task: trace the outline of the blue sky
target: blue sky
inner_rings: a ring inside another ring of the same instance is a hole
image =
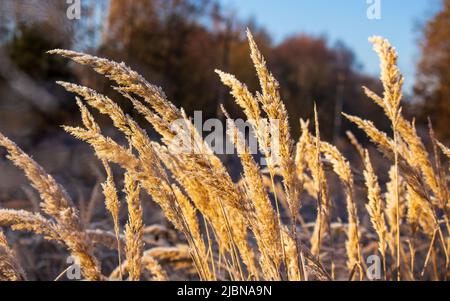
[[[379,72],[377,57],[372,51],[367,39],[371,35],[380,35],[388,38],[397,49],[400,55],[399,65],[406,78],[406,88],[408,93],[414,82],[415,66],[420,54],[417,45],[417,41],[420,36],[420,25],[430,18],[439,6],[440,0],[381,0],[381,20],[369,20],[367,16],[368,2],[374,2],[369,0],[233,0],[221,0],[224,6],[234,10],[238,16],[244,19],[254,18],[258,24],[264,26],[273,36],[275,43],[293,34],[301,32],[319,36],[326,36],[331,44],[340,39],[354,51],[365,72],[375,75]]]

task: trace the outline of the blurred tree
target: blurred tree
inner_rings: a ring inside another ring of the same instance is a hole
[[[152,82],[163,87],[169,98],[178,105],[183,105],[190,114],[194,108],[201,108],[208,115],[215,114],[216,110],[214,103],[217,96],[217,83],[213,71],[220,61],[220,54],[216,39],[201,22],[202,18],[209,18],[210,0],[169,0],[111,0],[107,26],[99,52],[103,55],[119,61],[125,61]]]
[[[67,44],[59,39],[59,41],[43,33],[48,32],[47,24],[35,23],[32,26],[21,22],[18,26],[11,40],[5,46],[10,59],[18,68],[29,76],[36,80],[41,80],[54,79],[67,76],[68,71],[63,60],[55,56],[46,55],[46,51],[57,48],[64,48]]]
[[[439,138],[447,140],[450,140],[450,128],[448,124],[450,116],[450,19],[450,0],[443,0],[442,5],[442,10],[431,20],[426,25],[423,30],[423,39],[420,44],[422,51],[422,56],[418,66],[418,75],[415,87],[415,94],[419,101],[417,108],[422,122],[426,122],[427,117],[430,117],[432,121]]]
[[[74,23],[69,20],[66,15],[67,6],[66,1],[54,0],[42,0],[38,1],[22,0],[1,0],[0,27],[5,38],[11,38],[13,34],[18,32],[26,27],[36,27],[35,30],[40,30],[47,40],[57,41],[67,47],[71,46],[72,37],[74,33]]]
[[[312,118],[313,101],[317,101],[319,105],[323,135],[330,140],[339,138],[347,125],[341,117],[341,110],[353,114],[375,112],[371,119],[377,119],[378,113],[364,97],[360,88],[362,84],[377,85],[371,78],[361,75],[352,52],[340,42],[330,47],[326,39],[300,35],[285,40],[273,47],[269,34],[252,21],[243,24],[231,11],[224,11],[218,0],[84,0],[81,20],[68,22],[65,16],[66,4],[53,0],[42,0],[41,5],[34,7],[24,0],[6,0],[10,8],[14,31],[8,45],[10,57],[15,66],[36,80],[48,81],[55,77],[70,76],[56,58],[43,54],[48,49],[58,47],[94,52],[98,55],[125,62],[153,83],[162,87],[168,96],[176,105],[184,107],[191,116],[194,110],[202,110],[205,118],[217,116],[219,104],[224,103],[233,116],[243,117],[228,92],[223,86],[214,72],[216,68],[234,74],[254,92],[260,88],[249,54],[249,49],[245,34],[245,27],[250,27],[258,44],[281,85],[281,93],[291,116],[291,125],[295,136],[299,135],[299,118]],[[75,72],[79,82],[110,95],[117,96],[104,79],[86,69],[76,65],[70,72]],[[10,20],[6,17],[3,28],[10,28]],[[125,101],[121,103],[127,111],[130,104]]]
[[[70,117],[70,111],[75,109],[73,102],[67,99],[67,94],[61,94],[54,81],[58,79],[69,79],[71,74],[64,59],[46,54],[47,50],[58,48],[70,48],[72,44],[72,26],[66,18],[66,6],[64,2],[53,0],[44,0],[37,3],[23,0],[3,0],[0,27],[3,31],[3,35],[0,41],[0,106],[2,111],[0,124],[6,133],[22,137],[26,135],[31,139],[40,138]]]
[[[168,96],[176,105],[184,107],[190,115],[195,110],[202,110],[205,118],[216,116],[218,112],[218,103],[228,103],[228,91],[223,87],[213,69],[218,68],[235,74],[244,82],[250,81],[256,83],[256,78],[251,66],[248,47],[245,38],[245,26],[241,25],[235,17],[223,11],[217,0],[111,0],[109,14],[102,42],[99,50],[99,54],[119,61],[124,61],[145,76],[149,81],[162,87]],[[257,42],[261,42],[268,36],[255,29]],[[102,81],[96,84],[101,88],[108,89]]]

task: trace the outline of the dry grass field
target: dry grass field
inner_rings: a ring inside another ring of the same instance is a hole
[[[364,149],[352,133],[347,133],[361,162],[353,167],[337,147],[321,139],[318,111],[313,120],[301,120],[300,140],[294,142],[289,123],[299,122],[291,119],[279,93],[279,84],[267,67],[265,60],[249,31],[250,54],[260,83],[260,91],[253,93],[233,75],[216,71],[249,121],[267,166],[259,166],[244,137],[232,123],[227,134],[237,150],[242,168],[241,180],[236,181],[230,174],[227,166],[210,148],[182,109],[175,106],[168,100],[163,91],[123,64],[73,51],[51,50],[48,55],[59,55],[91,68],[111,81],[113,86],[153,128],[160,136],[160,140],[153,140],[136,120],[126,114],[115,101],[89,88],[66,82],[57,83],[74,94],[81,113],[82,127],[63,126],[65,131],[90,145],[104,168],[105,180],[97,190],[103,194],[104,204],[94,201],[76,205],[63,187],[35,161],[4,135],[0,134],[0,143],[12,163],[22,170],[41,198],[35,201],[34,211],[0,209],[0,225],[7,235],[0,232],[0,280],[28,280],[27,270],[48,269],[48,280],[65,279],[73,262],[79,265],[82,279],[95,281],[116,280],[220,280],[321,281],[344,280],[374,280],[372,276],[379,274],[376,280],[447,280],[450,275],[450,199],[447,173],[450,149],[436,139],[430,122],[429,145],[425,145],[416,130],[414,120],[407,120],[402,113],[402,93],[403,77],[397,65],[397,51],[384,38],[376,37],[369,38],[380,61],[383,96],[364,88],[368,99],[383,109],[391,125],[390,133],[381,132],[370,119],[342,114],[367,135],[390,167],[386,188],[380,181],[368,150]],[[90,109],[108,117],[126,140],[116,141],[103,133]],[[145,222],[144,209],[155,202],[168,223],[164,225]],[[32,244],[35,256],[47,248],[64,255],[53,262],[51,255],[35,262],[21,252]],[[335,202],[329,188],[332,177],[338,177],[339,188],[345,197],[345,210]],[[193,141],[195,152],[178,152],[176,137]],[[314,218],[301,214],[306,197],[314,200]],[[107,209],[109,222],[96,220],[93,211],[100,206]],[[27,232],[33,235],[16,237],[13,232]],[[171,126],[180,120],[185,126]],[[70,255],[74,262],[61,260]],[[13,249],[11,240],[20,240]],[[232,120],[225,108],[223,114]],[[106,230],[104,224],[113,225]]]

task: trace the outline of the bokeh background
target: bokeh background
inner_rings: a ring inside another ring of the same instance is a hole
[[[322,136],[339,147],[354,164],[359,164],[344,134],[350,129],[366,145],[366,138],[342,118],[341,111],[373,120],[379,128],[389,132],[389,123],[383,113],[364,96],[361,86],[365,85],[378,93],[382,91],[378,78],[378,60],[366,38],[374,34],[386,36],[398,48],[400,55],[399,65],[406,77],[403,110],[408,117],[415,116],[416,126],[426,141],[430,117],[439,140],[449,143],[450,136],[450,0],[381,0],[380,19],[368,19],[367,11],[371,4],[364,0],[280,0],[81,0],[81,19],[71,21],[67,16],[68,2],[60,0],[0,0],[0,131],[18,144],[66,187],[80,207],[101,197],[98,187],[105,175],[89,147],[67,135],[60,126],[64,124],[77,125],[80,119],[74,97],[55,84],[57,79],[86,85],[112,97],[130,114],[139,120],[139,116],[109,86],[107,81],[90,70],[46,53],[49,49],[60,48],[71,49],[125,62],[153,83],[163,88],[170,100],[192,115],[195,110],[202,110],[204,118],[220,116],[219,105],[224,104],[234,117],[243,117],[213,71],[217,68],[234,74],[254,92],[259,86],[250,58],[245,33],[247,27],[251,29],[271,68],[281,85],[281,95],[288,108],[293,135],[299,137],[299,118],[312,118],[314,101],[318,106]],[[36,208],[36,196],[21,172],[4,159],[4,151],[0,149],[0,208]],[[109,135],[119,139],[106,119],[96,116]],[[378,170],[387,170],[380,159],[374,158]],[[233,160],[225,158],[229,166],[233,169]]]

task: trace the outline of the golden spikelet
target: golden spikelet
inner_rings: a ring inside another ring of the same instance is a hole
[[[353,177],[349,163],[335,147],[323,141],[320,146],[320,147],[326,158],[331,162],[334,171],[339,177],[343,184],[346,197],[347,210],[348,216],[348,227],[346,247],[348,259],[347,266],[351,271],[355,265],[359,265],[362,261],[359,237],[359,221],[357,208],[353,196]]]
[[[402,178],[399,178],[398,192],[399,198],[399,202],[397,202],[396,192],[395,175],[395,167],[393,166],[390,168],[389,175],[390,180],[387,184],[387,191],[385,195],[386,201],[386,206],[385,211],[386,217],[389,223],[390,227],[389,236],[390,234],[390,242],[389,244],[392,254],[395,254],[396,250],[396,241],[397,232],[399,228],[404,217],[405,208],[404,195],[404,183]]]
[[[62,209],[71,208],[71,202],[66,192],[52,177],[47,175],[41,166],[40,166],[20,149],[16,144],[0,133],[0,145],[4,147],[8,152],[8,159],[12,161],[16,166],[22,169],[27,177],[32,183],[34,187],[40,194],[43,201],[41,205],[43,211],[61,221],[62,218],[60,210]]]
[[[183,221],[186,226],[186,235],[189,242],[190,250],[191,255],[201,275],[203,280],[215,280],[215,276],[210,269],[207,250],[200,229],[200,225],[198,221],[196,208],[192,204],[189,200],[183,193],[178,186],[174,184],[172,187],[177,199],[183,215]]]
[[[255,235],[262,256],[261,260],[264,272],[270,272],[266,274],[267,278],[275,280],[282,280],[279,274],[280,258],[279,254],[282,252],[281,245],[280,226],[276,214],[273,209],[268,195],[265,189],[259,168],[253,158],[245,142],[245,139],[231,120],[227,112],[222,108],[229,121],[230,128],[228,133],[238,152],[244,171],[244,181],[246,190],[252,203],[248,204],[250,212],[255,215],[250,221],[252,230]]]
[[[17,260],[15,255],[13,251],[9,246],[5,236],[0,229],[0,281],[17,281],[26,280],[25,273]]]
[[[315,137],[310,137],[314,145],[313,158],[314,166],[311,170],[317,183],[317,189],[318,193],[317,197],[318,211],[313,237],[311,240],[313,255],[316,248],[318,256],[320,256],[320,249],[322,242],[322,237],[328,231],[330,235],[330,240],[332,239],[330,223],[331,204],[328,195],[328,189],[326,181],[326,176],[323,167],[321,156],[321,148],[320,127],[317,106],[315,102],[314,107],[314,115]],[[317,237],[317,242],[315,242],[315,237]]]
[[[436,229],[440,225],[437,225],[434,219],[433,210],[430,204],[426,201],[410,187],[408,186],[406,195],[408,211],[407,214],[408,222],[412,229],[413,235],[417,232],[419,227],[420,227],[425,234],[432,238]]]
[[[386,258],[387,242],[387,232],[388,232],[385,220],[384,211],[384,205],[381,194],[381,190],[378,182],[378,178],[374,172],[368,151],[366,149],[365,156],[365,165],[364,176],[366,185],[368,192],[368,203],[366,207],[370,217],[372,225],[378,237],[378,248],[383,258],[384,262]],[[385,261],[384,264],[385,267]]]
[[[250,92],[247,87],[236,79],[233,75],[225,73],[219,70],[214,71],[219,75],[221,80],[223,84],[229,87],[234,98],[236,102],[243,110],[247,117],[249,121],[254,123],[258,122],[261,117],[261,113],[259,105],[257,101]]]
[[[362,160],[366,159],[365,158],[365,151],[364,149],[357,139],[351,131],[346,131],[346,134],[349,140],[353,146],[354,146]]]
[[[284,246],[282,247],[285,249],[287,261],[287,266],[288,278],[292,281],[298,281],[302,280],[301,273],[298,262],[298,250],[296,246],[296,241],[291,237],[286,229],[283,229],[282,234],[282,238]],[[307,277],[307,275],[304,276]]]
[[[206,188],[196,178],[191,176],[191,173],[186,170],[186,165],[178,158],[170,153],[166,148],[154,143],[154,147],[159,157],[164,163],[177,180],[183,187],[197,208],[206,219],[211,223],[220,239],[218,242],[220,247],[227,248],[230,244],[228,237],[225,230],[225,223],[224,218],[220,211],[214,209],[219,207],[218,201],[216,198],[210,197]]]
[[[75,257],[79,260],[83,274],[88,280],[98,280],[102,279],[99,264],[93,253],[92,247],[84,231],[80,222],[78,211],[73,205],[68,195],[64,189],[33,160],[11,141],[0,133],[0,145],[6,148],[9,154],[8,157],[14,164],[23,170],[35,189],[39,192],[42,200],[41,206],[44,212],[53,217],[56,221],[56,225],[61,239],[66,245]]]
[[[141,273],[141,263],[144,243],[143,242],[143,231],[142,208],[139,195],[140,193],[140,186],[137,184],[133,174],[127,173],[125,175],[125,186],[124,190],[126,194],[126,199],[128,211],[128,221],[125,232],[126,242],[126,248],[127,268],[130,280],[139,282]]]
[[[322,236],[330,230],[328,226],[328,219],[331,209],[328,194],[328,186],[326,177],[320,155],[320,142],[318,138],[310,134],[308,128],[308,122],[301,121],[302,135],[300,139],[300,143],[303,159],[311,172],[312,178],[312,186],[310,189],[308,182],[309,178],[304,175],[303,178],[305,182],[305,188],[314,191],[312,196],[317,199],[317,206],[318,212],[313,232],[310,241],[312,254],[316,256],[320,255],[320,250],[322,242]]]
[[[120,227],[119,220],[120,202],[117,193],[116,187],[114,183],[113,174],[111,168],[105,160],[103,164],[107,174],[107,179],[102,185],[103,190],[103,194],[105,198],[105,205],[107,209],[111,215],[113,221],[114,227],[114,231],[117,243],[118,257],[118,262],[121,267],[121,252]],[[122,278],[122,271],[120,271],[121,276]]]
[[[31,232],[42,235],[49,240],[56,240],[60,241],[62,239],[58,232],[57,225],[53,222],[45,218],[38,213],[32,213],[27,211],[21,210],[4,209],[0,209],[0,226],[5,227],[10,227],[12,230],[19,231]]]
[[[170,186],[167,182],[167,178],[151,145],[151,142],[146,133],[130,118],[126,116],[120,108],[110,99],[97,93],[91,89],[71,84],[60,82],[67,90],[77,93],[85,98],[91,106],[97,108],[100,112],[109,116],[112,120],[115,126],[125,134],[130,142],[138,151],[140,155],[138,160],[129,149],[126,149],[109,138],[106,138],[99,133],[91,130],[69,127],[64,127],[64,129],[76,137],[89,143],[92,145],[98,157],[103,161],[112,162],[117,164],[128,171],[136,175],[141,181],[143,186],[160,206],[161,206],[168,217],[178,228],[181,228],[179,221],[176,217],[176,201]],[[85,115],[86,109],[82,109],[82,115]],[[144,173],[139,170],[138,165],[143,169]]]
[[[302,131],[302,132],[298,142],[296,146],[296,155],[295,160],[297,177],[299,178],[300,183],[303,184],[304,178],[304,174],[306,166],[306,153],[308,145],[309,135],[308,126],[309,128],[309,123],[302,120],[301,121],[300,127]],[[304,187],[301,185],[302,189]]]
[[[441,149],[445,156],[447,156],[450,160],[450,148],[447,147],[443,144],[439,142],[438,141],[438,145]]]
[[[394,170],[393,174],[394,180],[394,193],[396,204],[396,215],[397,219],[396,224],[397,227],[396,232],[396,242],[397,248],[396,252],[397,262],[397,280],[401,280],[400,237],[400,217],[399,174],[399,152],[398,147],[399,143],[398,126],[401,113],[400,103],[402,96],[402,88],[404,80],[397,65],[398,56],[396,51],[387,40],[380,37],[371,37],[369,40],[373,43],[374,49],[378,54],[380,59],[381,79],[384,89],[384,97],[383,99],[389,119],[391,120],[394,139],[393,151],[394,153]]]
[[[143,258],[142,265],[146,270],[150,271],[153,277],[153,280],[158,281],[167,281],[168,279],[167,273],[164,270],[161,266],[154,258],[151,254],[146,254]]]
[[[57,54],[71,59],[80,64],[90,66],[97,72],[116,82],[120,87],[119,89],[128,93],[133,93],[143,98],[146,102],[150,104],[155,111],[170,122],[181,118],[180,111],[171,103],[167,100],[166,96],[161,89],[149,83],[140,75],[126,66],[125,64],[113,62],[105,59],[69,50],[56,49],[47,52],[51,54]]]
[[[316,137],[311,136],[310,141],[317,140],[316,144],[319,152],[322,153],[331,164],[335,173],[337,174],[343,185],[346,197],[347,210],[348,216],[348,226],[346,247],[348,259],[347,266],[350,271],[359,266],[362,261],[359,238],[359,233],[358,226],[359,224],[357,208],[353,198],[353,188],[354,182],[351,168],[348,162],[344,157],[337,149],[337,148],[326,142],[321,141]],[[323,205],[326,209],[324,216],[329,219],[327,210],[328,212],[330,210],[331,206],[327,200]],[[315,165],[321,166],[320,156],[314,155],[317,157]],[[320,231],[317,222],[314,233],[318,236]],[[313,246],[318,245],[317,238],[312,241]],[[316,182],[325,175],[321,175],[317,181]],[[318,247],[314,247],[312,251],[316,250]],[[313,167],[312,168],[319,171],[321,170]]]
[[[384,88],[384,95],[383,102],[388,113],[388,117],[396,124],[400,113],[400,103],[402,96],[402,88],[404,80],[397,65],[398,55],[394,47],[393,48],[387,40],[377,36],[369,37],[369,41],[373,44],[374,49],[379,56],[380,60],[381,77],[380,78]]]
[[[380,151],[385,155],[391,153],[392,142],[387,136],[384,132],[379,131],[371,121],[361,119],[361,118],[353,116],[343,113],[344,116],[350,121],[356,124],[359,128],[365,132],[367,136],[371,139],[373,143],[375,143]]]
[[[106,208],[110,213],[113,220],[115,237],[116,237],[118,254],[118,261],[120,267],[121,265],[121,247],[120,232],[119,217],[120,203],[117,195],[117,191],[114,182],[112,171],[107,161],[108,160],[102,160],[107,176],[106,182],[102,184],[103,192],[105,199],[105,204]],[[96,122],[94,118],[89,111],[83,104],[77,96],[77,104],[80,110],[83,123],[86,128],[93,133],[101,134],[101,130],[99,126]],[[122,271],[120,271],[121,275],[122,278]]]
[[[199,250],[202,255],[206,254],[206,249],[203,240],[201,236],[200,225],[198,221],[196,208],[192,205],[188,198],[184,195],[178,186],[172,184],[172,188],[175,194],[184,217],[185,223],[187,224],[189,231],[193,238],[196,246]]]
[[[105,206],[112,216],[115,227],[115,233],[119,234],[119,218],[120,202],[118,197],[116,188],[114,182],[112,171],[110,167],[107,163],[104,163],[105,168],[107,175],[106,181],[102,184],[103,192],[105,199]]]
[[[120,234],[119,234],[118,238],[114,232],[97,229],[94,230],[86,230],[87,235],[94,245],[100,245],[105,247],[111,250],[116,250],[120,247],[121,252],[125,251],[124,250],[125,243],[125,239],[124,235]],[[118,242],[119,239],[119,244]]]
[[[77,138],[90,144],[93,148],[97,156],[101,161],[105,161],[117,164],[123,168],[129,170],[136,170],[139,165],[139,160],[127,149],[118,144],[113,140],[98,133],[93,132],[89,130],[83,129],[78,127],[74,127],[64,126],[64,130],[73,136]]]
[[[427,184],[436,196],[442,200],[445,198],[442,191],[439,186],[438,180],[429,158],[428,154],[422,141],[418,135],[414,125],[409,122],[399,113],[397,123],[398,121],[397,127],[398,133],[407,144],[408,148],[400,153],[408,162],[412,166],[421,172],[423,175]],[[364,88],[366,95],[382,108],[388,116],[389,112],[388,108],[383,99],[369,89],[365,87]]]
[[[272,151],[276,148],[277,159],[284,180],[284,184],[292,220],[295,221],[300,206],[299,193],[299,183],[298,179],[295,175],[294,144],[291,138],[288,116],[285,106],[281,99],[279,92],[279,85],[277,81],[267,68],[265,60],[258,48],[250,31],[248,29],[247,36],[249,41],[252,59],[261,84],[262,94],[258,99],[269,118],[271,127],[275,127],[274,133],[276,133],[275,137],[272,137]]]

